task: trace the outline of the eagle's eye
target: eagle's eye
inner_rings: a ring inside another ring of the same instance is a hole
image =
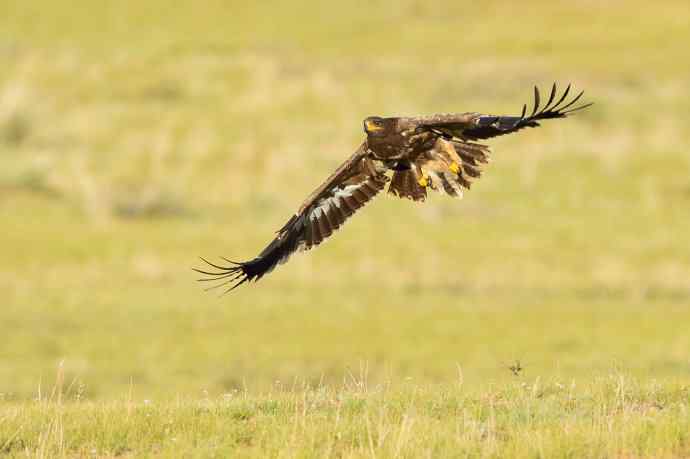
[[[365,119],[364,124],[364,129],[367,133],[380,131],[384,129],[383,123],[381,119],[376,117],[375,117]]]

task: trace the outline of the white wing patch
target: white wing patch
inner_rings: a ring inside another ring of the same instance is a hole
[[[312,221],[319,219],[323,213],[328,212],[331,205],[340,208],[342,204],[341,201],[343,198],[352,196],[355,190],[363,186],[362,184],[352,184],[344,187],[335,189],[332,196],[319,200],[317,206],[309,213],[309,219]]]
[[[342,183],[332,188],[310,207],[304,215],[304,245],[298,244],[299,249],[308,249],[317,245],[329,237],[342,226],[344,222],[382,190],[388,178],[384,176],[368,176],[360,175],[352,178],[349,182]]]

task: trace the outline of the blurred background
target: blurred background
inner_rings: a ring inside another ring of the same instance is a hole
[[[121,397],[132,388],[136,397],[219,394],[241,388],[256,390],[299,382],[334,384],[363,373],[371,383],[405,380],[430,383],[462,379],[469,388],[516,378],[508,367],[520,361],[521,376],[575,381],[617,369],[648,378],[690,381],[690,124],[690,71],[688,55],[690,9],[686,1],[536,1],[531,3],[397,0],[328,2],[150,1],[59,2],[2,0],[0,10],[0,396],[27,399],[53,382],[58,365],[82,394],[95,399]],[[363,117],[472,111],[517,114],[538,83],[545,91],[553,81],[583,89],[596,106],[570,119],[492,141],[494,162],[461,202],[435,194],[424,206],[383,196],[365,208],[323,247],[297,256],[262,281],[221,297],[203,291],[191,269],[201,256],[246,259],[255,256],[316,186],[361,143]]]

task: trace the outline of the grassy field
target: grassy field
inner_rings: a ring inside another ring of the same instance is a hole
[[[73,401],[65,405],[54,394],[51,399],[10,405],[3,415],[4,449],[20,457],[30,453],[40,457],[68,456],[259,457],[432,457],[461,456],[486,457],[595,457],[688,456],[690,440],[689,387],[655,382],[642,384],[619,373],[581,385],[550,380],[496,385],[471,395],[464,390],[462,379],[452,384],[430,386],[403,383],[369,386],[366,379],[353,378],[338,388],[298,386],[276,388],[262,395],[239,391],[204,399],[171,398],[160,402],[147,400],[138,404],[130,397],[105,402]]]
[[[685,1],[645,2],[538,1],[533,3],[388,1],[330,4],[323,2],[174,2],[52,2],[4,0],[0,7],[0,456],[431,457],[690,457],[690,123],[690,73],[687,62],[690,10]],[[202,291],[191,269],[200,257],[253,258],[302,201],[362,141],[361,121],[365,116],[462,111],[517,113],[536,83],[546,88],[552,81],[573,82],[596,106],[579,116],[492,142],[495,161],[462,202],[436,195],[424,205],[379,197],[322,247],[297,257],[261,281],[222,297]]]

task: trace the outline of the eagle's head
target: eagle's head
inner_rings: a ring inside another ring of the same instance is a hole
[[[395,118],[384,118],[376,116],[372,116],[365,119],[363,123],[365,133],[370,136],[383,136],[395,129]]]

